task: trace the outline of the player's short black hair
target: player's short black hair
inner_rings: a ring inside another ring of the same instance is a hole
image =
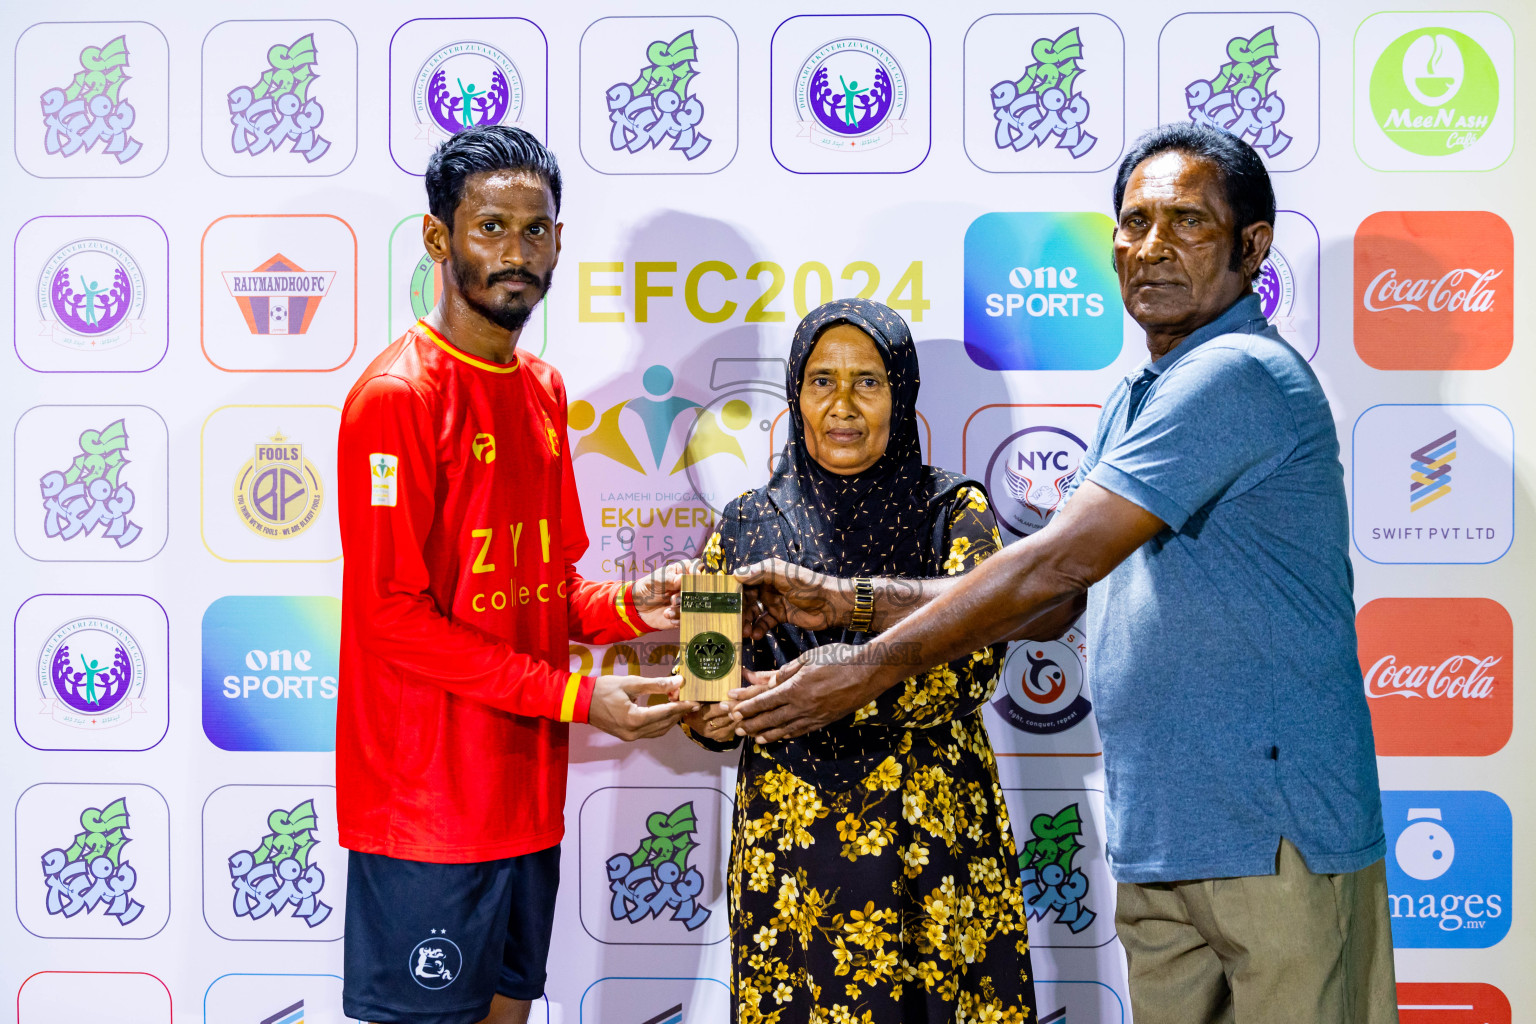
[[[1273,225],[1276,217],[1276,202],[1270,175],[1256,151],[1239,137],[1223,130],[1190,122],[1176,122],[1157,126],[1139,137],[1120,165],[1113,188],[1114,211],[1117,222],[1129,178],[1141,163],[1163,152],[1180,151],[1214,163],[1221,173],[1227,203],[1234,216],[1234,242],[1230,268],[1236,270],[1241,266],[1243,229],[1260,221]]]
[[[520,128],[498,125],[472,126],[456,133],[440,145],[430,158],[425,175],[429,212],[452,230],[454,212],[462,198],[465,181],[474,174],[502,170],[525,170],[540,176],[551,191],[557,217],[560,209],[562,185],[557,159],[535,136]]]

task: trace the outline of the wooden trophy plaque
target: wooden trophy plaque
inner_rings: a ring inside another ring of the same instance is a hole
[[[725,699],[728,692],[740,686],[740,645],[742,633],[742,599],[740,583],[731,575],[690,574],[683,577],[680,598],[680,656],[683,680],[681,699],[702,702],[717,702]]]

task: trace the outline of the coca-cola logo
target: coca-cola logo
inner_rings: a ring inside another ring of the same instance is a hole
[[[1367,698],[1375,699],[1394,696],[1437,699],[1481,699],[1493,696],[1496,679],[1490,671],[1503,660],[1498,657],[1479,657],[1471,655],[1453,655],[1438,664],[1398,665],[1396,655],[1388,654],[1376,661],[1364,675]]]
[[[1365,289],[1363,300],[1365,309],[1374,312],[1396,310],[1415,311],[1484,313],[1493,308],[1497,291],[1490,284],[1503,274],[1502,270],[1479,271],[1472,268],[1453,269],[1437,279],[1399,277],[1396,267],[1380,271]]]

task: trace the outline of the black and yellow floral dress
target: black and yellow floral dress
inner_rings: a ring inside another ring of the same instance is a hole
[[[999,644],[906,680],[848,718],[807,736],[763,746],[748,744],[741,754],[729,879],[735,1019],[740,1024],[907,1024],[1029,1021],[1034,1004],[1025,906],[1013,840],[991,745],[979,710],[997,686],[1005,647]],[[942,572],[953,575],[969,570],[1000,548],[995,522],[980,487],[959,489],[944,516]],[[734,555],[753,526],[737,502],[727,507],[703,554],[709,571],[732,571],[746,563]],[[751,668],[768,668],[780,663],[773,636],[743,652]]]

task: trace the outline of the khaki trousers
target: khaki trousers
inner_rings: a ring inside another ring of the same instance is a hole
[[[1282,839],[1277,857],[1277,874],[1154,884],[1119,884],[1116,926],[1128,957],[1130,994],[1135,1024],[1395,1024],[1397,1020],[1395,979],[1384,861],[1349,874],[1313,875],[1292,843]]]

